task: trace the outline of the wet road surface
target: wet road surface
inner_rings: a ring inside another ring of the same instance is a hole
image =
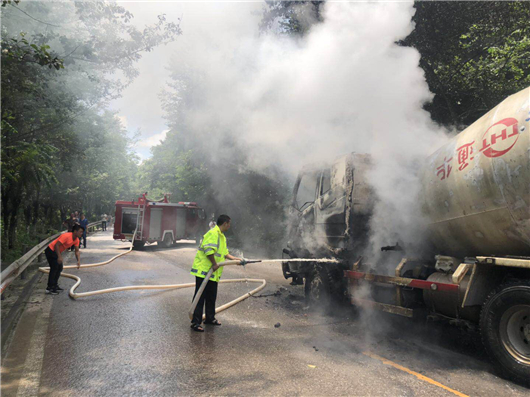
[[[3,354],[2,367],[2,396],[52,395],[57,396],[189,395],[295,395],[448,396],[452,395],[511,396],[528,396],[529,390],[497,376],[486,358],[477,336],[451,327],[429,324],[373,312],[356,313],[352,308],[340,308],[332,315],[304,309],[303,286],[291,287],[283,277],[278,263],[225,268],[223,278],[266,278],[268,286],[255,296],[218,315],[222,327],[206,326],[206,333],[191,332],[187,315],[193,293],[192,289],[157,291],[128,291],[71,300],[65,291],[57,296],[44,295],[46,276],[42,277]],[[66,271],[82,278],[78,292],[128,285],[194,283],[189,272],[196,248],[195,243],[180,243],[168,250],[149,245],[142,251],[135,251],[103,267]],[[113,241],[111,230],[90,236],[87,249],[82,250],[82,263],[100,262],[126,250],[129,244]],[[220,284],[217,303],[221,305],[255,288],[256,284]],[[74,280],[60,278],[62,288],[69,288]]]

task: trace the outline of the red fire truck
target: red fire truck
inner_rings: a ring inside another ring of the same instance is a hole
[[[142,247],[147,243],[152,243],[156,242],[163,247],[169,247],[181,239],[190,239],[198,241],[208,229],[204,208],[199,208],[195,202],[188,202],[170,203],[167,193],[162,200],[149,200],[146,192],[136,201],[116,201],[115,210],[114,239],[131,241],[138,224],[137,233],[133,244],[136,249]]]

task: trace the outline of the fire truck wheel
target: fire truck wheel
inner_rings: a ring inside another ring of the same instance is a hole
[[[164,238],[164,240],[159,242],[160,245],[165,248],[170,248],[173,244],[172,235],[168,233],[167,233]]]
[[[139,241],[135,240],[133,243],[133,248],[136,249],[142,249],[144,247],[145,243],[145,241]]]
[[[489,295],[481,311],[480,326],[483,343],[489,355],[499,368],[506,376],[523,384],[530,385],[530,280],[519,280],[502,285]]]

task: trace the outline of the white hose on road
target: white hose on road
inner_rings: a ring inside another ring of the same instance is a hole
[[[216,309],[215,313],[225,310],[260,291],[266,286],[266,281],[263,279],[230,279],[228,280],[222,280],[218,282],[222,283],[239,282],[243,281],[252,282],[262,282],[262,285],[248,293]],[[193,313],[207,284],[208,283],[202,282],[200,287],[195,296],[188,314],[190,319],[193,319]],[[288,261],[304,262],[308,261],[312,262],[316,261],[323,262],[337,263],[338,261],[334,259],[291,259]],[[251,259],[246,261],[250,263],[279,262],[287,262],[283,259],[274,259],[270,260],[264,259],[259,259],[255,260]],[[219,263],[219,266],[239,265],[240,261],[238,260],[231,260]],[[205,280],[209,280],[213,272],[213,268],[211,268],[205,277]],[[203,320],[205,317],[203,314]]]
[[[195,283],[176,284],[166,285],[145,285],[125,286],[78,293],[74,292],[81,283],[81,278],[73,274],[61,273],[61,277],[69,278],[76,281],[69,291],[69,296],[74,299],[91,296],[122,291],[135,290],[150,290],[179,289],[195,287]],[[246,299],[260,291],[266,286],[266,279],[252,279],[243,278],[239,279],[220,280],[219,283],[232,283],[239,282],[262,283],[257,288],[217,308],[215,312],[218,313],[225,310]],[[295,261],[299,262],[312,261],[327,262],[336,263],[337,261],[333,259],[278,259],[270,260],[265,259],[261,260],[249,260],[254,263],[261,262],[278,262]],[[120,257],[130,253],[134,247],[132,243],[128,251],[119,254],[106,261],[90,264],[81,265],[80,268],[87,268],[107,265]],[[190,319],[192,318],[194,310],[207,283],[202,283],[200,288],[194,299],[189,312]],[[219,266],[239,265],[240,261],[236,260],[232,260],[219,263]],[[51,268],[47,267],[40,267],[38,271],[49,274]],[[63,269],[77,269],[76,265],[63,266]],[[204,279],[208,280],[213,271],[212,267]]]

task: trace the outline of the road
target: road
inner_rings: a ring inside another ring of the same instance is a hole
[[[207,327],[205,333],[191,332],[187,315],[192,297],[192,289],[157,291],[128,291],[71,300],[65,291],[58,296],[44,295],[46,275],[37,285],[2,357],[2,396],[54,395],[59,396],[187,395],[276,395],[449,396],[453,395],[510,396],[528,396],[529,390],[497,376],[487,360],[475,335],[450,327],[410,320],[373,312],[356,312],[351,308],[341,308],[332,314],[304,309],[303,286],[291,287],[283,277],[277,263],[225,268],[223,278],[265,278],[269,284],[259,294],[218,315],[222,327]],[[78,292],[128,285],[178,284],[195,281],[189,272],[196,248],[190,241],[166,250],[150,246],[122,257],[107,266],[69,271],[83,279]],[[83,263],[99,262],[127,249],[128,244],[114,241],[110,230],[89,237],[88,248],[81,251]],[[218,305],[227,302],[254,288],[255,284],[242,283],[219,285]],[[68,289],[74,281],[61,278],[61,286]]]

